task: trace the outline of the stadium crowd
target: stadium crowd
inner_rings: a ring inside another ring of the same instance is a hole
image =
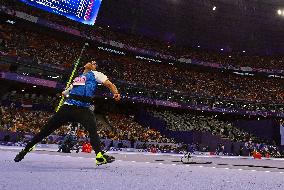
[[[148,142],[155,141],[153,142],[164,143],[174,143],[173,139],[169,139],[164,136],[158,131],[153,129],[147,128],[142,127],[141,125],[134,121],[134,116],[125,117],[127,116],[120,114],[109,114],[108,119],[110,124],[116,132],[116,136],[113,137],[113,139],[118,140],[123,140],[128,139],[136,141]]]
[[[135,122],[133,117],[125,115],[119,114],[109,114],[107,116],[108,122],[110,126],[105,126],[102,121],[98,118],[98,132],[99,136],[103,139],[120,140],[127,140],[144,142],[167,143],[174,143],[173,139],[169,139],[164,136],[158,131],[149,128],[145,128]],[[31,108],[16,108],[13,103],[9,106],[5,106],[1,107],[2,110],[1,125],[2,130],[27,134],[33,135],[39,132],[40,129],[47,121],[53,114],[51,112],[38,110],[34,110]],[[54,133],[53,135],[58,135],[63,136],[67,134],[72,128],[69,123],[68,123]],[[77,135],[80,137],[88,137],[88,132],[80,128],[77,129]]]
[[[280,151],[274,142],[269,141],[244,131],[233,126],[231,122],[218,119],[218,115],[212,116],[200,115],[196,115],[188,113],[183,114],[169,111],[163,111],[165,112],[149,110],[149,112],[155,117],[165,120],[167,125],[168,130],[177,131],[195,131],[208,132],[214,135],[219,136],[224,139],[229,139],[235,142],[241,142],[245,143],[241,149],[239,154],[241,155],[244,148],[248,150],[251,156],[255,152],[260,152],[264,156],[270,156],[277,157],[281,156]],[[224,146],[220,143],[216,150],[216,154],[226,154]],[[192,148],[200,151],[199,146]]]
[[[49,13],[29,6],[23,6],[23,3],[16,0],[2,1],[1,5],[11,8],[14,10],[21,11],[34,16],[40,17],[67,27],[74,28],[88,34],[90,36],[95,36],[102,39],[107,40],[113,40],[125,44],[129,46],[133,46],[147,50],[153,51],[177,57],[182,57],[197,60],[204,62],[208,62],[217,63],[225,66],[226,67],[234,66],[241,67],[247,67],[267,69],[276,69],[283,70],[284,56],[269,56],[247,55],[243,52],[230,53],[226,53],[218,51],[214,51],[200,50],[201,48],[177,47],[173,44],[166,43],[155,40],[136,34],[135,35],[111,29],[107,26],[99,25],[101,26],[92,27],[85,25],[79,23],[58,15]]]
[[[48,63],[54,65],[66,68],[70,67],[73,61],[78,55],[79,49],[79,43],[74,43],[70,41],[64,40],[58,40],[48,35],[44,35],[43,33],[35,33],[28,30],[20,30],[14,26],[5,25],[0,25],[0,33],[2,40],[1,51],[11,56],[17,56],[23,58],[31,59],[34,63],[39,64],[44,64]]]
[[[121,64],[107,65],[108,68],[114,69],[113,73],[115,77],[131,83],[146,87],[147,88],[166,89],[181,92],[188,94],[197,95],[205,97],[213,97],[245,100],[254,102],[259,101],[274,103],[283,103],[283,80],[279,79],[263,78],[259,77],[241,76],[235,74],[224,72],[220,72],[196,69],[178,65],[173,66],[164,64],[153,64],[128,58],[124,58]],[[103,64],[101,68],[105,68]]]
[[[116,55],[100,50],[94,44],[86,54],[86,59],[91,58],[96,58],[100,63],[100,70],[104,72],[108,75],[118,80],[128,83],[144,87],[149,89],[154,88],[158,90],[168,90],[176,92],[184,93],[188,95],[196,95],[204,97],[212,97],[237,100],[242,100],[255,102],[278,103],[283,103],[284,98],[283,93],[283,79],[247,76],[243,76],[219,70],[206,70],[199,68],[194,68],[179,64],[171,65],[163,63],[150,63],[145,60],[141,60],[130,56]],[[63,38],[52,36],[52,34],[41,35],[40,31],[35,32],[28,29],[22,28],[22,32],[18,27],[7,25],[0,27],[4,42],[4,47],[7,51],[7,54],[22,57],[34,59],[38,64],[45,63],[50,63],[55,65],[59,65],[63,67],[70,67],[78,52],[80,52],[80,42],[75,40],[71,42]]]
[[[6,93],[0,98],[3,102],[7,102],[8,104],[12,102],[14,103],[21,104],[21,106],[25,107],[29,107],[29,105],[33,105],[38,104],[43,105],[45,104],[51,106],[49,107],[54,107],[56,104],[58,100],[58,97],[56,96],[47,95],[32,93],[25,92],[25,90],[13,90]]]
[[[109,113],[110,114],[106,114],[106,122],[97,116],[98,124],[98,134],[103,139],[109,139],[113,141],[121,141],[125,140],[133,143],[138,142],[135,147],[135,148],[147,150],[153,152],[160,151],[169,152],[180,152],[186,149],[194,149],[194,151],[207,151],[206,146],[199,150],[199,146],[195,144],[188,145],[184,147],[176,143],[174,139],[170,139],[161,134],[159,131],[149,128],[145,128],[136,122],[133,115]],[[167,111],[162,112],[156,111],[150,111],[153,115],[166,121],[168,129],[172,131],[195,131],[208,132],[213,135],[236,142],[246,142],[245,148],[251,152],[255,150],[262,151],[263,154],[270,153],[270,155],[278,155],[279,151],[269,142],[265,141],[235,127],[229,122],[224,121],[215,116],[195,115],[189,114],[183,114]],[[28,105],[40,104],[48,102],[51,103],[56,99],[50,99],[50,96],[44,96],[25,93],[17,93],[13,91],[6,94],[2,97],[2,102],[21,102],[21,105],[16,106],[16,104],[12,103],[8,106],[1,106],[1,112],[0,131],[6,131],[15,132],[21,134],[27,134],[32,135],[38,132],[45,123],[52,115],[51,111],[36,110]],[[67,124],[51,135],[55,135],[63,137],[70,133],[70,130],[74,130],[71,124]],[[77,137],[83,139],[88,138],[88,132],[81,128],[77,128]],[[216,151],[216,152],[224,154],[221,144]],[[46,138],[44,143],[48,143],[49,138]],[[120,148],[124,147],[122,144]]]
[[[24,109],[14,108],[13,105],[9,107],[3,107],[2,110],[3,111],[2,115],[3,130],[22,133],[29,133],[33,134],[38,133],[40,128],[39,127],[44,125],[47,120],[51,117],[51,114],[47,112],[41,111],[32,111]]]
[[[255,141],[259,142],[261,139],[252,136],[248,133],[241,130],[233,126],[230,122],[219,120],[215,114],[215,116],[195,115],[188,113],[183,114],[175,113],[168,111],[161,112],[155,111],[150,112],[156,117],[160,118],[166,121],[168,129],[174,131],[198,131],[209,132],[214,135],[221,136],[222,138],[226,138],[232,140],[236,142],[245,142],[249,140]]]
[[[147,89],[155,89],[155,91],[174,92],[180,95],[180,100],[184,99],[182,94],[206,98],[215,98],[211,106],[217,106],[224,99],[257,103],[284,104],[284,86],[283,79],[258,76],[242,76],[223,70],[207,69],[174,63],[169,64],[165,61],[161,63],[156,63],[129,55],[118,55],[98,49],[97,44],[91,44],[85,56],[86,60],[93,58],[98,60],[100,70],[117,81],[136,87],[142,87],[147,93],[158,93],[147,91]],[[218,63],[226,67],[235,66],[283,70],[284,56],[253,56],[242,53],[224,53],[175,46],[171,44],[161,42],[142,36],[129,34],[113,30],[106,26],[95,26],[95,30],[89,26],[83,25],[60,16],[41,11],[25,5],[15,0],[1,2],[2,5],[36,16],[41,17],[53,22],[79,30],[90,36],[109,41],[112,40],[128,45],[124,47],[132,46],[180,58],[192,59],[204,62]],[[82,44],[82,39],[67,34],[53,34],[44,28],[39,27],[33,28],[31,24],[18,24],[0,23],[0,55],[18,57],[32,60],[36,65],[49,64],[64,68],[70,68],[74,60],[79,54]],[[214,135],[219,135],[224,138],[240,142],[252,141],[256,147],[263,141],[234,127],[229,123],[220,121],[213,117],[185,115],[176,115],[168,112],[154,114],[168,121],[168,126],[170,130],[186,131],[193,130],[210,132]],[[152,141],[162,143],[172,143],[173,139],[168,139],[155,130],[143,128],[130,117],[123,115],[109,115],[108,119],[112,128],[100,128],[99,133],[101,137],[115,140]],[[3,107],[3,126],[5,130],[29,133],[35,133],[39,130],[38,126],[42,126],[50,116],[50,112]],[[39,104],[47,102],[56,104],[56,97],[38,97],[32,94],[19,95],[19,93],[13,92],[6,95],[4,99],[15,102],[21,102],[22,105]],[[57,133],[63,135],[66,131],[62,130]],[[166,99],[174,99],[170,95]],[[34,121],[35,117],[42,118]]]

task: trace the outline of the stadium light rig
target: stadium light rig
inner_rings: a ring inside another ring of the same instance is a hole
[[[278,15],[280,16],[284,16],[284,9],[280,10],[282,9],[278,9],[277,12]]]

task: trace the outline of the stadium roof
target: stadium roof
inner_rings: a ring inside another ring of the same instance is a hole
[[[255,53],[269,54],[274,53],[282,53],[284,50],[284,0],[154,0],[115,0],[103,1],[102,8],[97,21],[101,24],[108,25],[114,28],[119,28],[137,34],[142,34],[164,40],[168,42],[174,42],[178,44],[194,46],[200,46],[205,48],[220,49],[224,49],[224,51],[243,51]]]

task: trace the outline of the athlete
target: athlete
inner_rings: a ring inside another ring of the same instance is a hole
[[[28,152],[32,151],[33,147],[38,143],[44,138],[59,128],[64,124],[68,122],[76,122],[82,124],[85,129],[89,132],[90,140],[92,146],[96,154],[96,165],[106,164],[115,161],[113,157],[105,155],[101,148],[100,143],[100,139],[97,133],[96,119],[93,112],[89,108],[91,105],[92,99],[96,91],[97,85],[100,83],[106,87],[110,89],[113,94],[113,98],[118,102],[121,98],[120,94],[114,84],[109,80],[107,76],[100,72],[96,71],[97,66],[96,61],[89,61],[84,67],[83,74],[78,77],[74,79],[72,85],[61,94],[67,98],[62,107],[43,127],[39,133],[34,136],[32,140],[28,143],[24,149],[16,155],[14,161],[17,162],[21,161]]]

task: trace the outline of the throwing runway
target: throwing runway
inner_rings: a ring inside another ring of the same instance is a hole
[[[66,154],[48,151],[35,151],[29,154],[26,159],[19,163],[14,163],[13,158],[19,150],[11,149],[0,149],[0,171],[2,175],[0,179],[0,190],[66,189],[83,189],[122,190],[129,189],[133,190],[148,189],[188,189],[196,190],[205,189],[229,189],[233,190],[260,189],[283,190],[284,175],[283,160],[254,160],[245,158],[227,157],[193,157],[194,164],[181,164],[179,156],[126,153],[110,153],[118,160],[110,165],[95,167],[94,154],[76,153]]]

